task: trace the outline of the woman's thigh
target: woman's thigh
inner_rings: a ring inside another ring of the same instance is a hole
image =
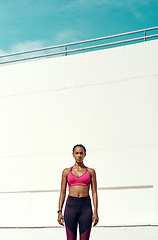
[[[89,239],[92,223],[92,210],[91,203],[92,202],[88,201],[83,205],[81,212],[80,213],[79,219],[78,217],[79,225],[80,239],[87,240]]]
[[[64,220],[66,228],[67,238],[68,239],[74,240],[76,239],[77,231],[77,222],[78,224],[77,210],[75,205],[72,200],[73,199],[68,199],[65,207],[64,216]]]

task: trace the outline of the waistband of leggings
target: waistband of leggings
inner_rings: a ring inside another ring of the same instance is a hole
[[[78,201],[83,200],[90,199],[90,196],[89,195],[85,197],[76,197],[68,195],[68,199],[73,199],[71,200],[75,199],[73,200],[80,200]]]

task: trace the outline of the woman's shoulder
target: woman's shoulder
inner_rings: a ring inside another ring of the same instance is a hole
[[[89,168],[89,166],[87,169],[88,171],[91,175],[92,176],[96,174],[95,170],[93,168]]]
[[[62,173],[63,175],[67,176],[69,173],[71,169],[71,167],[67,168],[65,168]]]

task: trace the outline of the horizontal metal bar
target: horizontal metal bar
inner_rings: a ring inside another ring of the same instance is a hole
[[[64,47],[65,45],[66,44],[62,45],[58,45],[49,47],[42,48],[31,50],[20,52],[15,53],[7,54],[0,56],[0,58],[9,57],[19,55],[27,54],[41,51],[50,50],[57,48]]]
[[[71,43],[64,44],[48,47],[37,49],[31,50],[20,52],[15,53],[7,54],[0,56],[0,58],[10,57],[13,56],[25,54],[37,52],[41,51],[50,50],[57,48],[58,48],[75,45],[86,43],[98,41],[102,40],[109,39],[117,37],[125,36],[127,35],[134,34],[146,31],[154,30],[158,29],[158,27],[152,27],[154,28],[150,28],[134,31],[133,31],[125,33],[118,34],[109,36],[103,37],[87,40],[80,41]]]
[[[98,48],[100,48],[108,46],[116,45],[124,43],[132,42],[135,41],[144,40],[144,36],[142,37],[136,38],[124,40],[110,43],[103,44],[97,45],[81,48],[64,51],[58,52],[47,54],[40,55],[36,56],[29,57],[17,59],[15,59],[7,61],[0,62],[0,64],[12,63],[17,62],[23,61],[36,59],[41,58],[53,56],[58,55],[70,53],[82,51]],[[158,34],[153,34],[155,35],[146,36],[146,39],[156,37],[158,37]]]
[[[54,53],[41,55],[29,57],[17,59],[7,61],[3,62],[0,62],[0,64],[12,63],[17,62],[23,61],[36,59],[46,57],[57,55],[65,54],[67,51],[61,51],[63,52],[58,52]]]
[[[141,189],[152,188],[155,186],[151,185],[138,185],[134,186],[122,186],[106,187],[101,187],[99,188],[98,186],[98,191],[107,190],[116,190],[131,189]],[[12,191],[0,192],[0,194],[14,194],[19,193],[17,194],[30,193],[47,193],[60,192],[60,190],[58,189],[54,189],[56,190],[34,190],[18,191]]]
[[[142,37],[136,38],[125,40],[115,42],[103,44],[92,46],[82,48],[70,50],[67,51],[67,53],[70,53],[79,51],[88,50],[96,48],[99,48],[107,46],[115,45],[134,41],[144,40],[144,36]],[[150,38],[157,37],[158,35],[158,34],[154,34],[156,35],[148,36],[145,38]]]
[[[141,227],[158,227],[158,224],[135,224],[127,225],[129,224],[125,225],[100,225],[99,227],[99,223],[96,227],[95,225],[95,228],[126,228],[130,227],[128,228]],[[0,229],[12,229],[16,230],[21,229],[35,229],[33,230],[40,229],[52,229],[57,228],[55,229],[64,228],[61,226],[17,226],[11,227],[12,226],[8,227],[0,227]]]
[[[97,189],[99,190],[117,190],[132,189],[141,189],[152,188],[155,186],[151,185],[140,185],[136,186],[120,186],[116,187],[118,186],[112,187],[103,187]]]

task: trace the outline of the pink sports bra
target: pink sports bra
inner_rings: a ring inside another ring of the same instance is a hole
[[[86,172],[79,177],[75,176],[72,172],[72,168],[74,167],[71,167],[70,171],[67,178],[67,182],[69,187],[79,185],[88,186],[90,187],[91,182],[90,175],[86,167]]]

